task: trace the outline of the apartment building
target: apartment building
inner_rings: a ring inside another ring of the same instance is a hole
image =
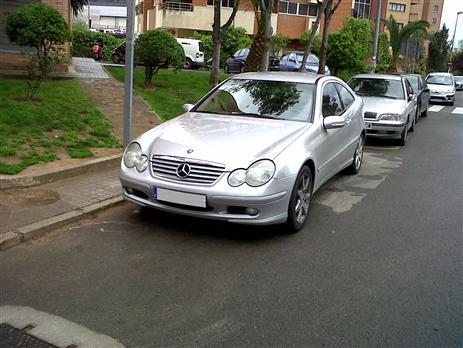
[[[135,30],[141,32],[151,29],[161,28],[170,31],[175,37],[190,37],[194,31],[207,32],[212,32],[213,12],[213,0],[137,0],[136,11]],[[281,0],[275,2],[272,18],[273,32],[280,32],[290,37],[296,42],[302,33],[311,27],[317,16],[317,0]],[[427,20],[431,25],[430,30],[439,30],[444,0],[383,0],[381,8],[381,18],[387,18],[391,15],[402,25],[422,19]],[[345,19],[350,16],[375,20],[379,3],[379,0],[341,0],[331,20],[330,28],[331,32],[342,28]],[[254,35],[257,30],[255,15],[250,0],[241,0],[239,10],[235,18],[233,25],[245,28],[248,35]],[[221,0],[221,13],[223,22],[227,19],[232,10],[234,0]]]
[[[136,31],[141,32],[151,29],[162,28],[171,32],[174,36],[183,37],[190,37],[194,31],[212,32],[213,14],[213,0],[137,0],[136,11]],[[280,32],[297,40],[304,31],[311,27],[312,22],[316,20],[317,12],[316,0],[283,0],[275,4],[272,16],[272,26],[274,32]],[[246,29],[247,34],[254,35],[257,31],[257,25],[251,1],[247,0],[241,0],[238,12],[232,25]],[[221,13],[223,21],[227,19],[232,11],[234,0],[221,0]]]

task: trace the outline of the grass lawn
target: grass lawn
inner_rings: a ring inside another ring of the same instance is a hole
[[[16,174],[28,166],[41,162],[48,162],[57,159],[60,152],[66,151],[70,157],[79,158],[94,156],[90,148],[105,147],[116,147],[120,146],[119,142],[112,132],[112,127],[89,98],[76,80],[54,80],[43,82],[33,101],[24,101],[24,79],[0,77],[0,174]]]
[[[189,71],[185,70],[175,71],[168,69],[160,69],[158,73],[153,77],[153,85],[146,87],[144,85],[144,69],[141,67],[136,67],[134,74],[134,86],[136,90],[144,99],[148,104],[164,121],[175,117],[183,113],[182,105],[186,103],[194,104],[203,96],[207,93],[209,89],[208,85],[209,81],[210,72],[197,70]],[[105,67],[112,75],[118,81],[124,82],[124,68],[114,67]],[[223,72],[220,76],[221,81],[228,77]]]

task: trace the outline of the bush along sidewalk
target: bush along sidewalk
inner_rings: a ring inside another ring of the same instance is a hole
[[[121,147],[120,143],[112,132],[112,127],[85,93],[77,80],[45,80],[32,101],[19,98],[24,88],[24,80],[0,77],[0,133],[0,174],[17,174],[25,168],[36,163],[53,161],[59,158],[58,154],[64,151],[72,158],[93,157],[92,148],[104,147],[108,148]]]
[[[126,40],[122,38],[117,38],[111,35],[105,33],[97,32],[93,32],[87,29],[85,30],[72,30],[72,56],[77,57],[93,57],[94,55],[92,51],[93,46],[95,43],[99,43],[103,45],[103,60],[107,61],[111,61],[111,55],[114,49]]]

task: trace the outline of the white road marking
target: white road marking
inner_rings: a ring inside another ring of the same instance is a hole
[[[463,114],[463,107],[455,107],[455,109],[451,112],[454,114]]]
[[[88,347],[111,348],[123,348],[124,346],[112,338],[108,336],[97,333],[77,324],[71,322],[57,316],[38,311],[30,307],[14,306],[0,306],[0,323],[6,323],[18,329],[22,329],[31,323],[36,326],[27,332],[31,335],[58,347],[65,347],[73,344],[80,348]]]
[[[432,112],[438,112],[442,110],[445,106],[438,105],[435,105],[431,106],[428,110]]]

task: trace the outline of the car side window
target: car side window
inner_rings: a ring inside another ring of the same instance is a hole
[[[407,92],[407,95],[414,94],[414,93],[413,89],[408,81],[408,80],[405,79],[405,84]]]
[[[323,87],[322,106],[322,113],[323,117],[334,116],[338,116],[344,111],[342,105],[339,95],[335,87],[334,83],[328,83]]]
[[[288,59],[293,62],[297,61],[296,60],[296,55],[293,53],[290,54]]]
[[[338,90],[341,100],[342,103],[344,107],[344,109],[346,109],[353,103],[355,99],[352,95],[345,87],[338,83],[335,83],[336,89]]]
[[[247,57],[249,53],[249,49],[245,48],[241,50],[241,52],[240,56]]]

